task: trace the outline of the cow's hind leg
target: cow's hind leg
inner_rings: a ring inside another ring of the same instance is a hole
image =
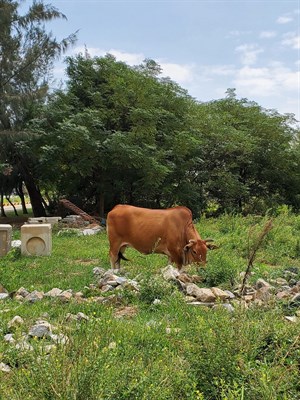
[[[114,249],[110,248],[109,254],[111,267],[114,271],[116,269],[118,272],[120,269],[120,264],[119,249]]]
[[[110,249],[110,259],[111,267],[114,271],[116,269],[118,272],[120,269],[120,261],[121,259],[127,261],[129,261],[123,254],[127,246],[125,244],[118,249],[117,248],[113,249]]]

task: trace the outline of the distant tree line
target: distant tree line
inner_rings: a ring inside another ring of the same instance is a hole
[[[0,1],[0,182],[1,200],[14,189],[22,196],[24,183],[29,195],[35,216],[55,212],[60,198],[65,197],[86,210],[102,216],[119,202],[157,208],[183,204],[191,208],[196,215],[202,212],[216,213],[227,212],[258,213],[286,204],[296,211],[300,210],[300,134],[292,115],[282,115],[274,110],[267,110],[247,99],[238,99],[234,89],[229,89],[223,99],[202,103],[195,100],[173,80],[161,77],[161,67],[149,58],[140,65],[132,67],[115,59],[112,55],[91,58],[87,52],[66,59],[67,82],[65,88],[50,93],[47,83],[53,62],[75,39],[74,34],[60,43],[46,33],[43,23],[49,19],[65,17],[52,7],[35,2],[25,18],[18,15],[18,1]],[[40,51],[42,44],[46,51]]]

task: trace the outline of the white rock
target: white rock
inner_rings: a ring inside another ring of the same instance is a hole
[[[16,292],[15,295],[19,295],[25,298],[26,296],[30,294],[30,292],[26,289],[24,287],[20,287]]]
[[[61,289],[57,288],[54,288],[52,289],[46,293],[45,292],[45,296],[50,297],[58,297],[63,291]]]
[[[89,320],[89,317],[83,313],[82,312],[78,312],[76,317],[78,321],[84,320],[87,321]]]
[[[10,334],[6,334],[4,337],[4,341],[8,342],[9,343],[15,343],[15,338],[14,340],[13,334],[9,333]]]
[[[175,268],[171,265],[168,265],[168,266],[162,269],[161,271],[163,275],[164,279],[168,281],[177,280],[177,279],[180,274],[180,272]]]
[[[4,300],[9,298],[9,294],[7,293],[0,293],[0,300]]]
[[[2,362],[0,364],[0,371],[5,372],[10,372],[11,370],[10,366]]]
[[[42,300],[44,296],[44,293],[42,292],[40,292],[36,290],[31,293],[30,293],[25,297],[26,301],[28,301],[32,303]]]
[[[228,293],[227,293],[221,289],[216,287],[212,287],[211,290],[216,297],[221,300],[225,300],[229,297]]]
[[[12,240],[11,245],[11,247],[16,248],[21,248],[21,240]]]
[[[50,336],[52,331],[52,327],[50,323],[46,321],[38,321],[40,322],[30,328],[29,332],[29,336],[41,338]]]
[[[52,339],[55,343],[63,345],[67,344],[69,342],[69,338],[63,334],[52,334],[50,335],[51,341]]]
[[[214,302],[216,299],[216,297],[212,290],[208,288],[200,288],[195,284],[191,283],[186,285],[186,294],[194,297],[198,300],[202,302]]]
[[[17,315],[18,316],[15,316],[12,320],[8,322],[8,325],[7,325],[9,329],[15,327],[20,326],[25,323],[24,322],[23,318]]]

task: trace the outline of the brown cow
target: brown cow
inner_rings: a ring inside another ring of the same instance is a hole
[[[112,268],[120,268],[120,259],[126,259],[123,254],[127,246],[132,247],[142,253],[146,254],[155,253],[167,254],[169,262],[174,262],[179,270],[185,265],[193,263],[200,263],[205,265],[207,249],[210,247],[205,240],[201,239],[192,222],[192,213],[188,208],[180,206],[167,209],[149,209],[125,205],[117,205],[108,213],[107,220],[107,229],[110,246],[109,255]]]

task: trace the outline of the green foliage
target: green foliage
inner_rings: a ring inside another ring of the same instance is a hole
[[[169,296],[171,296],[174,290],[174,286],[164,280],[161,276],[155,275],[153,277],[153,273],[145,274],[140,284],[140,291],[139,296],[140,300],[144,302],[148,305],[153,303],[153,301],[157,299],[160,300],[164,300],[164,299],[168,300]]]
[[[197,103],[181,88],[174,82],[160,77],[160,67],[149,59],[138,67],[131,67],[109,55],[91,58],[88,54],[67,58],[68,85],[66,91],[57,91],[29,127],[38,135],[32,145],[40,149],[41,176],[44,184],[54,190],[56,196],[63,195],[100,212],[108,211],[118,202],[153,207],[166,207],[176,204],[183,204],[191,208],[197,214],[210,208],[210,204],[216,204],[216,213],[224,212],[263,213],[270,208],[275,209],[285,203],[297,209],[299,192],[299,156],[297,151],[297,129],[292,128],[292,118],[264,109],[257,104],[246,99],[239,100],[234,96],[207,103]],[[98,205],[105,200],[104,209],[100,210]]]
[[[210,256],[210,261],[205,270],[203,274],[205,279],[205,284],[211,287],[212,286],[226,285],[233,286],[236,282],[238,277],[238,273],[243,269],[243,265],[239,264],[238,260],[230,255],[225,255],[214,251]]]

